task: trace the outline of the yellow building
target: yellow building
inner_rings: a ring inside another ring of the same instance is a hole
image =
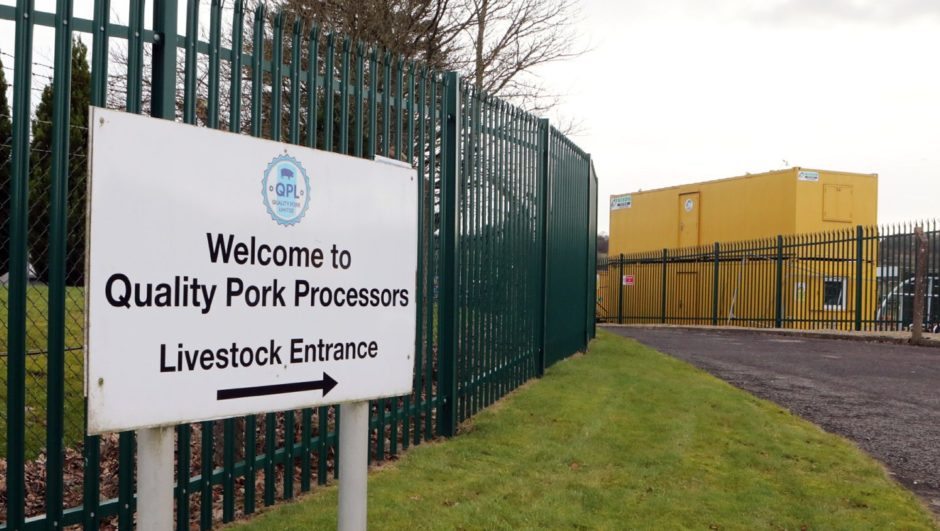
[[[779,235],[822,232],[861,225],[874,225],[877,221],[877,175],[797,168],[611,196],[609,256],[613,258],[620,254],[696,246],[769,237]]]
[[[707,324],[831,328],[852,328],[859,307],[864,318],[876,304],[873,296],[868,295],[875,278],[877,238],[857,231],[857,227],[877,224],[877,175],[794,168],[778,171],[612,196],[610,204],[609,269],[598,282],[598,317],[630,323],[667,322],[679,324]],[[866,249],[860,257],[855,250],[864,239]]]

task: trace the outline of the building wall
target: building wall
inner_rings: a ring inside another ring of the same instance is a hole
[[[860,225],[877,225],[877,190],[878,180],[876,174],[861,174],[832,171],[818,171],[820,181],[800,180],[797,175],[796,186],[795,233],[811,233],[850,228]]]
[[[780,234],[808,233],[877,223],[877,175],[791,168],[785,170],[612,196],[610,222],[610,256],[655,250],[771,237]],[[692,199],[692,210],[687,210],[687,199]]]
[[[875,265],[866,259],[862,266],[862,287],[857,284],[854,242],[840,243],[840,236],[829,235],[825,260],[818,260],[822,255],[804,257],[805,248],[792,249],[794,238],[786,239],[778,282],[775,239],[751,242],[735,253],[735,244],[727,244],[717,269],[706,248],[669,252],[670,261],[664,266],[655,252],[633,254],[624,264],[613,262],[599,273],[597,319],[632,324],[665,323],[673,324],[772,327],[776,325],[776,303],[779,289],[781,326],[785,328],[851,330],[854,324],[857,300],[862,304],[862,319],[873,319],[878,298],[875,294]],[[837,304],[827,303],[825,297],[825,281],[842,282],[841,296]],[[863,294],[862,299],[856,299],[859,286]],[[870,243],[866,256],[871,254]]]

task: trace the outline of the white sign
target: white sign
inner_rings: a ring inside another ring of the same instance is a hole
[[[798,180],[803,181],[818,182],[820,178],[819,172],[813,171],[799,171],[798,174]]]
[[[794,285],[794,296],[796,301],[802,302],[806,300],[806,284],[803,282],[795,282]]]
[[[616,210],[628,208],[632,207],[632,195],[625,195],[627,196],[613,197],[612,196],[611,201],[610,210]]]
[[[619,210],[622,208],[629,208],[633,206],[633,195],[623,195],[619,197],[610,197],[610,210]]]
[[[88,432],[92,434],[399,395],[411,392],[414,365],[417,232],[417,172],[394,161],[371,161],[145,117],[94,108],[90,120],[89,250],[86,283],[85,391],[88,398]]]
[[[622,280],[622,285],[627,286],[633,286],[635,283],[635,279],[634,275],[623,275]]]

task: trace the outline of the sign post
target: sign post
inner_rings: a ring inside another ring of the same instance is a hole
[[[364,531],[367,526],[367,481],[369,432],[368,428],[370,412],[368,401],[341,404],[340,409],[342,420],[340,425],[339,442],[340,446],[338,466],[340,470],[338,526],[338,531]]]
[[[365,528],[365,483],[369,400],[410,394],[414,368],[417,223],[417,186],[415,169],[396,161],[368,160],[93,107],[90,122],[89,223],[86,286],[85,390],[90,434],[138,429],[138,508],[141,527],[167,529],[172,525],[173,425],[332,404],[343,404],[340,428],[341,522],[350,529]]]
[[[157,529],[168,530],[173,528],[173,474],[175,466],[174,459],[174,430],[170,427],[143,428],[137,431],[137,467],[138,497],[140,501],[137,505],[138,512],[137,519],[138,529]]]

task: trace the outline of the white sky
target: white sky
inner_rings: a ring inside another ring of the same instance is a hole
[[[559,113],[582,118],[583,133],[575,138],[579,145],[592,154],[599,177],[599,231],[608,231],[608,195],[778,169],[788,165],[879,174],[879,222],[886,223],[940,215],[940,82],[940,0],[582,0],[581,33],[593,50],[578,58],[546,67],[540,72],[547,86],[566,95]]]
[[[558,114],[581,119],[583,131],[574,140],[593,156],[599,179],[599,231],[608,231],[608,195],[778,169],[788,165],[879,174],[879,223],[938,217],[940,197],[940,0],[582,0],[582,14],[578,27],[583,44],[592,50],[577,58],[545,67],[538,72],[550,90],[564,95]],[[36,28],[37,61],[52,64],[52,29]],[[0,28],[0,51],[12,50],[12,24],[4,22]],[[91,0],[76,0],[75,16],[91,18]],[[54,0],[36,0],[37,9],[54,11]],[[12,62],[4,56],[8,81],[12,81]],[[49,68],[35,67],[37,75],[50,74]]]

